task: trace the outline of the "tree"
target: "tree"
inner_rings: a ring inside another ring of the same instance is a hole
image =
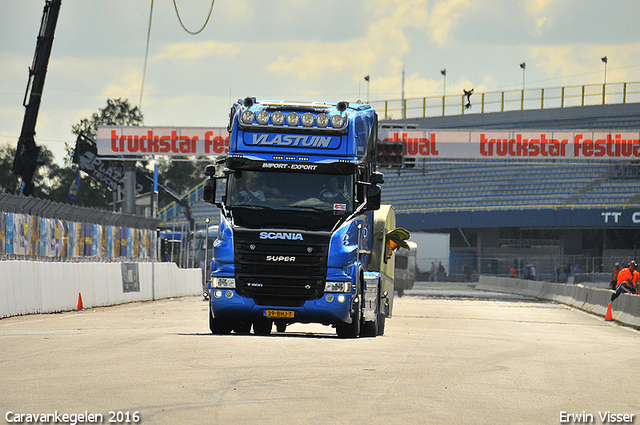
[[[12,172],[12,166],[15,156],[16,148],[8,144],[0,147],[0,191],[5,193],[14,194],[19,193],[20,182],[18,176]]]
[[[59,198],[65,202],[81,206],[105,208],[112,202],[113,196],[109,188],[97,182],[87,175],[81,173],[80,186],[75,200],[70,199],[68,192],[77,174],[77,167],[73,165],[73,148],[67,145],[67,154],[65,158],[65,164],[69,167],[60,171],[58,176],[61,181],[60,186],[52,193],[52,197]],[[137,126],[143,124],[144,117],[137,106],[132,107],[127,99],[112,99],[108,98],[106,106],[88,118],[84,118],[77,124],[72,126],[72,133],[77,135],[84,134],[96,141],[97,135],[97,126],[102,125]]]
[[[162,177],[163,184],[181,195],[204,181],[204,176],[203,171],[206,164],[210,162],[210,158],[205,157],[201,158],[197,158],[186,161],[182,160],[178,161],[174,160],[163,161],[158,164],[159,175]],[[209,162],[203,162],[204,159]]]
[[[138,126],[143,124],[144,118],[137,106],[132,107],[127,99],[123,100],[121,98],[113,99],[108,98],[106,108],[100,109],[98,113],[93,113],[90,119],[84,118],[77,124],[72,126],[72,133],[78,135],[82,133],[94,140],[97,138],[97,126],[102,125],[133,126]]]
[[[59,174],[61,169],[54,161],[53,153],[45,147],[40,148],[39,158],[43,163],[38,169],[36,178],[34,180],[34,188],[31,196],[39,198],[49,198],[52,189],[56,187],[59,183]],[[16,147],[8,144],[0,147],[0,191],[6,193],[17,195],[20,193],[20,180],[18,176],[13,174],[12,167],[16,152]]]

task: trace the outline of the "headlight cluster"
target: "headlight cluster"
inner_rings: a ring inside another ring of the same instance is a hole
[[[249,109],[245,109],[241,115],[241,122],[245,125],[251,125],[256,124],[266,126],[266,125],[281,126],[285,124],[290,127],[296,127],[301,126],[307,128],[318,128],[341,129],[345,127],[347,121],[345,117],[339,113],[329,115],[323,112],[315,115],[310,112],[300,113],[293,111],[286,113],[279,110],[272,113],[265,109],[260,109],[257,113]]]
[[[213,288],[217,288],[232,289],[236,287],[235,279],[233,278],[213,278],[212,282],[212,286]]]
[[[325,292],[339,292],[346,293],[351,291],[351,282],[347,281],[348,282],[336,281],[327,281],[325,284]]]

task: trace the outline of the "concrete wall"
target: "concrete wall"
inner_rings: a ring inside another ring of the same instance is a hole
[[[130,302],[151,300],[177,296],[196,295],[202,293],[201,269],[180,269],[173,263],[146,262],[142,263],[124,263],[137,265],[138,275],[138,291],[126,292],[123,283],[123,263],[88,263],[48,262],[13,260],[0,261],[0,317],[5,317],[24,314],[67,311],[76,309],[80,293],[84,308],[113,305]]]
[[[586,287],[581,285],[559,284],[548,282],[486,276],[480,276],[479,283],[476,287],[477,290],[484,290],[510,293],[563,303],[594,314],[605,316],[612,293],[609,289]],[[615,321],[631,326],[640,327],[640,296],[623,294],[612,303],[612,316]]]

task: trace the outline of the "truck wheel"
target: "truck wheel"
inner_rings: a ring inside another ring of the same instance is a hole
[[[233,327],[233,329],[237,334],[246,335],[250,334],[251,326],[251,321],[245,320],[241,320],[236,323]]]
[[[211,306],[209,303],[209,327],[212,334],[221,335],[227,335],[231,333],[232,329],[231,324],[228,319],[222,318],[214,318]]]
[[[354,304],[354,310],[352,316],[352,320],[351,324],[344,323],[340,323],[336,325],[336,330],[338,337],[343,338],[356,338],[360,335],[361,319],[361,296],[359,293]]]
[[[384,314],[380,313],[378,315],[377,328],[376,332],[377,336],[381,336],[384,335],[385,323],[386,317]]]
[[[402,297],[404,294],[404,289],[397,289],[397,293],[399,297]]]
[[[363,337],[375,337],[377,334],[377,320],[374,322],[363,322],[362,325],[360,336]]]
[[[273,322],[270,320],[260,319],[262,320],[257,320],[253,322],[253,330],[255,335],[259,335],[264,336],[270,335],[271,333]]]

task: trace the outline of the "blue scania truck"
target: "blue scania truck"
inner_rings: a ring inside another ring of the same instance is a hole
[[[380,205],[380,185],[385,179],[376,169],[377,116],[368,104],[343,102],[331,103],[279,101],[258,101],[254,98],[246,98],[232,105],[228,130],[230,134],[228,155],[205,168],[204,200],[220,208],[220,221],[214,246],[209,289],[209,325],[213,334],[246,333],[269,335],[274,325],[280,333],[291,323],[318,323],[335,327],[337,336],[347,338],[382,335],[393,306],[394,249],[398,242],[393,207]]]

